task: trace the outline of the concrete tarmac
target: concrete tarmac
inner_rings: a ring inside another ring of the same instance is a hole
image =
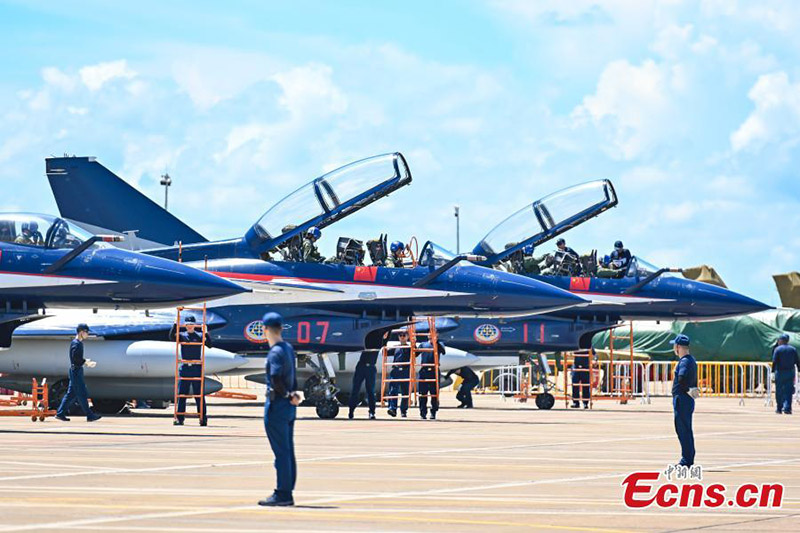
[[[40,424],[25,418],[0,418],[0,531],[260,532],[451,531],[511,531],[526,530],[608,532],[635,531],[800,531],[800,415],[778,415],[763,402],[700,398],[695,418],[697,461],[704,468],[702,484],[723,483],[728,487],[727,497],[742,483],[783,483],[786,489],[780,510],[733,507],[685,509],[626,509],[621,481],[633,471],[663,471],[680,457],[674,432],[670,398],[655,398],[652,404],[600,402],[590,411],[565,409],[562,401],[550,412],[492,395],[475,396],[475,410],[456,409],[453,393],[445,393],[438,421],[422,420],[413,408],[408,419],[391,419],[380,409],[378,421],[368,421],[363,407],[354,419],[318,420],[312,408],[300,408],[296,434],[299,477],[294,508],[260,508],[255,501],[272,493],[275,477],[259,404],[211,399],[209,427],[199,427],[195,418],[173,428],[171,410],[136,410],[131,416],[107,417],[93,424],[75,416],[69,424],[51,418]]]

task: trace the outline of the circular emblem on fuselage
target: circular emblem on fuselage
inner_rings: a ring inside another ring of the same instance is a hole
[[[475,329],[474,333],[474,337],[476,341],[482,344],[492,344],[498,341],[501,336],[501,330],[492,324],[482,324]]]
[[[259,320],[248,323],[244,330],[244,335],[247,340],[253,343],[266,343],[267,339],[265,333],[265,328],[261,320]]]

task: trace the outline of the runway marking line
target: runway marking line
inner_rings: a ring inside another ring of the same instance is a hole
[[[211,507],[203,509],[121,516],[115,516],[17,526],[12,526],[5,531],[24,531],[45,529],[66,528],[113,523],[217,514],[237,512],[257,512],[261,514],[276,513],[276,509],[257,509],[254,504],[225,507]],[[454,494],[479,490],[490,490],[515,487],[565,483],[603,479],[623,478],[628,473],[592,476],[505,483],[468,487],[432,489],[425,491],[407,491],[395,493],[377,493],[354,497],[340,497],[324,498],[301,503],[305,506],[322,505],[332,503],[344,503],[376,499],[443,494]],[[773,464],[786,464],[800,462],[800,458],[720,465],[708,468],[723,469]],[[289,511],[310,518],[316,512],[315,510],[301,511]],[[584,531],[608,531],[610,530],[573,528],[561,526],[565,529]],[[511,523],[483,524],[476,523],[475,525],[501,525],[514,526],[526,524]],[[554,526],[536,526],[538,528]],[[469,522],[454,522],[465,524]]]
[[[637,441],[648,441],[674,439],[674,434],[645,437],[625,437],[610,439],[596,439],[580,441],[568,441],[472,448],[456,448],[424,450],[420,451],[341,455],[337,456],[302,458],[297,460],[298,463],[316,463],[347,459],[376,458],[397,458],[409,456],[432,455],[466,452],[528,449],[558,446],[573,446],[583,444],[602,444]],[[269,460],[258,461],[235,462],[229,463],[205,463],[193,465],[176,465],[165,467],[155,467],[140,469],[124,468],[110,469],[103,471],[94,471],[39,474],[0,477],[0,482],[33,479],[59,478],[100,474],[131,474],[194,469],[198,468],[267,465]],[[747,430],[698,434],[699,438],[714,436],[742,435],[755,433],[762,434],[772,431],[789,432],[800,431],[800,427],[788,427],[769,430]]]

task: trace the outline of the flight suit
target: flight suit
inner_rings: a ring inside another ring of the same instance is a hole
[[[367,401],[370,415],[375,415],[376,405],[375,397],[376,367],[378,351],[363,351],[356,366],[349,401],[349,411],[352,416],[359,402],[362,383],[365,385]]]
[[[69,352],[70,364],[68,389],[57,410],[57,416],[66,418],[74,402],[77,401],[86,415],[89,422],[100,417],[92,411],[89,405],[88,398],[88,392],[84,378],[84,343],[76,338],[71,341]]]
[[[800,361],[797,350],[792,346],[788,344],[783,344],[777,346],[773,351],[773,356],[772,369],[775,375],[776,413],[792,414],[792,402],[795,391],[794,387],[795,379],[795,369],[800,370]]]
[[[463,367],[459,369],[460,376],[462,377],[462,383],[456,396],[456,398],[462,403],[458,407],[473,408],[473,403],[471,390],[479,384],[480,380],[476,373],[470,367]]]
[[[579,353],[574,356],[572,369],[572,391],[573,407],[579,407],[579,402],[582,398],[585,409],[588,408],[591,395],[591,355],[587,353]]]
[[[692,423],[695,401],[689,394],[689,389],[697,387],[697,362],[691,354],[685,354],[679,361],[675,369],[675,375],[672,389],[674,420],[675,430],[681,446],[681,456],[680,464],[690,466],[694,464],[695,450]]]
[[[407,380],[405,381],[394,381],[390,382],[388,390],[388,396],[394,396],[388,400],[388,410],[390,413],[396,413],[398,405],[398,400],[397,396],[403,396],[399,403],[401,414],[405,416],[407,412],[409,401],[408,402],[409,387],[410,365],[402,364],[404,365],[393,365],[389,373],[389,378],[393,380]],[[410,363],[411,349],[409,347],[395,349],[393,359],[393,363]]]
[[[179,377],[184,378],[202,378],[202,369],[200,360],[202,355],[202,345],[181,345],[181,356],[182,362],[179,369]],[[180,379],[178,395],[201,395],[201,382],[196,379]],[[203,342],[203,335],[199,326],[194,332],[182,331],[180,337],[182,343],[198,343]],[[207,421],[206,403],[204,398],[197,396],[195,400],[198,413],[202,413],[200,419],[200,425],[206,425]],[[179,397],[177,401],[177,413],[186,413],[186,397]],[[179,423],[183,423],[185,416],[179,414],[176,418]],[[170,340],[175,339],[175,325],[170,334]],[[206,336],[206,346],[211,347],[210,339]],[[198,361],[193,363],[184,361]]]
[[[324,259],[319,252],[317,247],[314,242],[310,239],[307,238],[303,240],[301,248],[301,261],[306,262],[320,263],[324,261]]]
[[[628,249],[624,248],[620,253],[616,249],[610,253],[610,262],[609,266],[600,267],[597,272],[597,277],[604,278],[617,278],[624,277],[632,259],[632,255]]]
[[[438,380],[438,375],[434,366],[426,366],[435,364],[435,357],[433,351],[430,352],[422,352],[420,356],[420,369],[418,375],[419,382],[418,387],[420,414],[422,418],[426,418],[428,411],[428,400],[430,397],[431,410],[430,408],[431,419],[435,419],[437,411],[439,410],[439,400],[437,394],[437,382],[428,380]],[[431,349],[433,346],[431,342],[427,341],[419,346],[423,349]],[[445,352],[444,346],[439,342],[438,348],[440,358]]]
[[[393,255],[389,258],[389,265],[393,268],[404,268],[403,261],[402,257],[397,257]]]
[[[271,348],[266,359],[266,371],[267,391],[264,410],[264,423],[267,436],[275,458],[274,464],[277,477],[276,495],[279,499],[290,500],[296,483],[297,469],[294,447],[293,433],[297,407],[291,404],[289,395],[297,390],[295,353],[291,345],[282,340]]]

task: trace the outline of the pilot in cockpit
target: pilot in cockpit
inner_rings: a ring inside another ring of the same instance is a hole
[[[38,223],[34,221],[21,223],[21,232],[14,241],[18,244],[34,245],[43,246],[43,239],[41,234],[38,230]]]
[[[624,276],[632,260],[632,255],[628,249],[624,248],[622,241],[615,241],[614,250],[610,255],[605,257],[597,271],[597,276],[603,278],[619,278]]]
[[[396,268],[404,268],[403,259],[404,253],[406,246],[400,241],[393,241],[390,246],[391,256],[389,259],[389,266]]]
[[[307,231],[301,247],[301,260],[304,262],[310,262],[317,263],[324,262],[325,258],[320,253],[315,243],[318,241],[321,236],[321,232],[317,227],[313,226]]]

